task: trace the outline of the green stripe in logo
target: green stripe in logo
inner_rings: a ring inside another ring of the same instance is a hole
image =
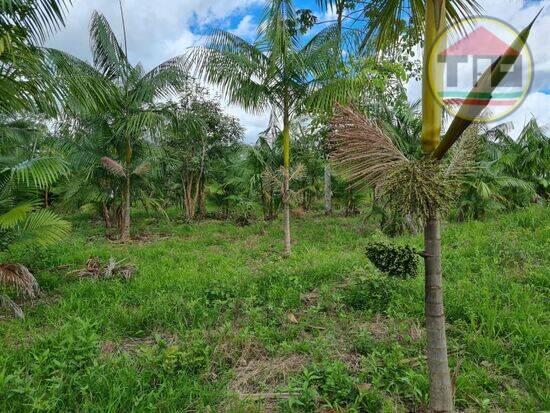
[[[522,91],[515,92],[501,93],[479,92],[460,92],[458,91],[454,92],[439,92],[440,97],[445,98],[464,98],[468,97],[472,98],[491,99],[491,98],[498,99],[503,99],[518,98],[524,95]]]

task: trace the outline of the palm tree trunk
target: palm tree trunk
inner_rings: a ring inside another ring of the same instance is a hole
[[[125,241],[129,240],[130,236],[130,227],[131,223],[130,219],[131,207],[130,203],[131,177],[131,167],[132,155],[133,153],[131,143],[131,139],[129,135],[127,135],[126,138],[125,156],[126,170],[126,180],[124,188],[123,213],[121,229],[121,240]]]
[[[106,203],[104,202],[102,202],[102,213],[104,221],[105,228],[107,229],[112,227],[112,226],[109,209]]]
[[[332,197],[331,178],[332,174],[331,171],[331,167],[329,162],[325,163],[324,176],[324,189],[325,211],[325,215],[332,215]]]
[[[130,230],[131,220],[130,215],[131,211],[130,200],[131,202],[130,195],[130,187],[131,189],[130,174],[126,178],[126,183],[124,187],[124,204],[122,213],[123,213],[121,229],[121,240],[125,241],[129,240],[130,236]]]
[[[290,169],[290,141],[289,116],[287,106],[285,102],[285,107],[283,119],[283,148],[284,170],[284,176],[282,200],[283,204],[283,221],[284,243],[284,255],[290,255],[291,251],[290,206],[289,191]]]
[[[427,220],[424,231],[425,255],[425,310],[427,337],[427,356],[430,384],[430,395],[429,412],[452,412],[453,404],[452,387],[448,362],[443,295],[441,263],[441,244],[439,219],[434,216]]]
[[[427,354],[430,388],[430,397],[429,412],[453,412],[453,406],[452,387],[448,363],[442,283],[441,264],[441,246],[439,220],[434,213],[427,221],[424,228],[425,258],[425,310],[427,337]],[[422,89],[422,136],[421,140],[423,152],[429,157],[440,142],[442,119],[442,108],[432,95],[432,90],[438,91],[442,90],[443,74],[439,65],[429,63],[431,58],[439,53],[432,54],[432,49],[436,44],[442,51],[446,46],[446,40],[443,36],[446,24],[446,0],[427,0],[426,5]]]

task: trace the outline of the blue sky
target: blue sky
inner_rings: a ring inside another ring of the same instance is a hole
[[[248,39],[253,39],[265,5],[264,0],[123,0],[127,24],[129,57],[133,63],[141,62],[146,68],[151,68],[171,57],[185,53],[188,48],[201,43],[206,33],[213,28],[221,28],[232,31]],[[516,132],[533,115],[543,124],[550,124],[550,48],[547,43],[550,36],[550,0],[523,2],[519,0],[478,0],[484,8],[486,14],[508,22],[518,29],[523,28],[542,6],[546,7],[532,32],[529,43],[535,60],[535,81],[530,94],[520,109],[513,113],[508,119],[516,124]],[[121,38],[120,14],[117,0],[74,0],[68,15],[67,26],[48,41],[48,46],[58,48],[85,59],[89,59],[88,23],[93,10],[99,10],[108,18],[115,32]],[[246,142],[254,142],[259,132],[265,128],[269,118],[268,114],[251,114],[234,105],[230,105],[220,96],[226,110],[239,118],[246,130]],[[330,19],[331,13],[319,12],[314,0],[297,0],[296,9],[309,8],[317,12],[322,20]],[[420,88],[418,82],[408,82],[408,93],[411,100],[418,99]]]

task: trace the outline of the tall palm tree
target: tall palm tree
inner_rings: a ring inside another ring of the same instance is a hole
[[[181,59],[175,58],[161,64],[147,73],[140,64],[133,66],[128,59],[125,47],[121,46],[105,17],[97,11],[91,16],[90,35],[93,65],[58,50],[49,50],[49,56],[59,75],[68,86],[69,96],[66,102],[68,111],[73,114],[75,119],[80,119],[90,124],[91,119],[99,132],[106,134],[112,148],[115,160],[106,154],[102,159],[103,166],[122,181],[122,218],[120,228],[120,240],[128,240],[130,236],[131,183],[133,178],[147,171],[144,161],[136,156],[138,148],[155,137],[155,132],[160,130],[165,118],[155,106],[156,100],[176,97],[187,89],[188,76],[184,69]]]
[[[284,252],[287,256],[291,251],[289,199],[291,124],[296,116],[311,110],[329,110],[335,102],[348,100],[358,88],[359,80],[334,76],[337,70],[335,65],[340,59],[339,44],[324,31],[315,36],[306,44],[302,46],[299,32],[296,28],[296,19],[294,7],[291,0],[271,0],[268,4],[258,30],[258,39],[251,43],[229,32],[218,30],[214,31],[205,46],[196,48],[192,51],[190,61],[204,80],[219,85],[231,102],[239,104],[247,110],[258,112],[270,109],[282,122],[284,183],[282,191],[283,203]]]
[[[342,137],[336,139],[341,147],[336,155],[344,165],[349,166],[355,175],[374,185],[385,186],[388,191],[395,190],[394,199],[401,193],[409,206],[414,206],[424,219],[425,307],[427,338],[427,356],[430,384],[430,412],[449,412],[453,410],[452,386],[448,362],[441,268],[441,248],[439,210],[447,203],[445,182],[453,171],[442,172],[439,162],[485,108],[481,105],[473,111],[466,105],[462,106],[442,138],[442,108],[432,96],[428,78],[437,84],[442,81],[443,74],[438,65],[430,65],[431,52],[436,45],[445,49],[444,32],[449,22],[478,13],[479,8],[475,0],[372,0],[365,5],[365,14],[369,20],[363,45],[372,45],[381,50],[398,43],[404,23],[409,22],[418,36],[423,38],[424,44],[422,87],[422,122],[421,145],[426,161],[421,164],[409,161],[378,126],[349,111],[344,111],[338,120],[341,127],[348,121],[354,123],[355,130],[340,130]],[[513,64],[516,58],[503,55],[483,74],[471,92],[471,97],[482,91],[493,91],[506,75],[505,65]],[[520,33],[511,46],[515,50],[522,50],[534,21]],[[395,179],[399,174],[406,179],[416,177],[417,187],[411,186],[408,192],[403,182]],[[364,149],[364,153],[356,158],[358,148]],[[403,16],[410,16],[408,21],[404,22]],[[347,136],[349,142],[343,141],[343,136]]]

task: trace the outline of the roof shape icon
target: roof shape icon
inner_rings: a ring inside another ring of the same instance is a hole
[[[496,57],[504,55],[509,56],[515,56],[519,55],[518,51],[512,48],[491,32],[483,27],[478,27],[466,36],[452,45],[439,54],[442,56],[466,56],[470,55],[477,56],[494,56]]]

